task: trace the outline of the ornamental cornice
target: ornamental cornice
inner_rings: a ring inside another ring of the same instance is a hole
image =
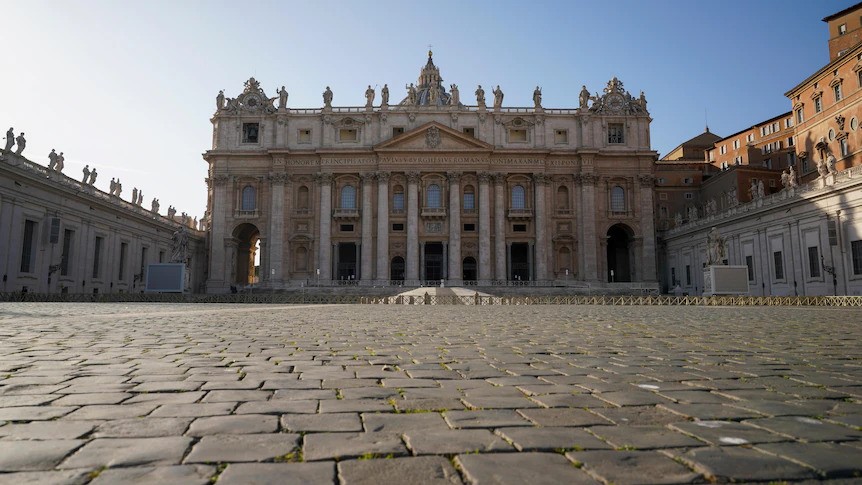
[[[331,184],[333,179],[333,174],[331,173],[319,172],[314,175],[314,180],[317,184],[322,186]]]
[[[449,183],[452,184],[456,184],[460,182],[463,173],[454,171],[448,171],[450,172],[446,172],[446,177]]]
[[[383,184],[388,183],[389,180],[391,176],[391,172],[385,171],[379,171],[375,174],[378,181],[378,183]]]
[[[421,180],[421,176],[420,172],[414,171],[409,171],[407,172],[406,173],[406,177],[409,184],[418,184]]]
[[[491,181],[492,177],[492,175],[490,172],[486,172],[482,171],[484,172],[479,172],[477,175],[478,180],[480,184],[487,184]]]
[[[536,173],[532,175],[532,176],[534,184],[544,186],[548,185],[550,181],[550,177],[545,174],[540,173]]]
[[[282,185],[286,182],[288,177],[286,173],[282,172],[273,172],[268,175],[271,185]]]
[[[494,184],[497,185],[502,186],[505,182],[506,175],[502,173],[498,172],[494,172],[492,176],[493,176]]]
[[[215,186],[226,186],[230,179],[229,176],[225,175],[216,175],[212,177],[212,181]]]
[[[590,185],[595,186],[599,180],[599,176],[594,174],[586,173],[582,173],[580,174],[576,174],[574,177],[575,182],[581,185]]]
[[[375,179],[376,175],[374,172],[365,172],[360,175],[360,177],[363,183],[370,183]]]

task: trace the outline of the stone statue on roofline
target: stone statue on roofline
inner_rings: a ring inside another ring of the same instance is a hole
[[[14,134],[14,130],[11,126],[8,131],[6,133],[6,138],[5,147],[4,151],[9,152],[14,144],[15,140]]]
[[[225,100],[224,91],[220,90],[217,96],[216,102],[217,106],[217,111],[224,109],[225,105]]]
[[[460,96],[459,89],[457,84],[450,84],[450,103],[452,106],[456,106],[460,105]]]
[[[366,102],[366,107],[371,107],[373,106],[373,102],[375,98],[375,91],[369,84],[365,92]]]
[[[22,153],[26,146],[26,140],[24,136],[24,132],[21,132],[18,137],[15,138],[17,145],[15,153],[19,155]]]
[[[477,100],[477,105],[480,107],[486,107],[485,92],[481,85],[478,85],[477,89],[475,93]]]
[[[407,97],[409,105],[415,105],[417,102],[417,92],[412,82],[408,85],[404,87],[407,89]]]
[[[388,84],[384,84],[384,85],[381,91],[381,104],[384,105],[388,105],[389,101],[389,91]]]
[[[288,93],[286,90],[285,86],[282,86],[280,90],[278,91],[279,95],[279,109],[286,109],[288,100]]]
[[[61,151],[57,158],[57,162],[55,166],[55,170],[59,173],[63,171],[64,165],[64,153],[62,152]]]
[[[87,164],[82,170],[83,174],[82,183],[86,184],[90,176],[90,174],[89,165]]]
[[[588,102],[590,98],[590,94],[585,85],[583,85],[579,95],[579,107],[586,109],[588,106]]]
[[[94,185],[98,176],[96,168],[94,167],[90,173],[89,181],[89,185]]]
[[[542,92],[541,87],[537,86],[533,93],[533,96],[534,106],[537,110],[542,108]]]
[[[58,156],[55,151],[56,150],[52,148],[52,149],[48,156],[49,159],[48,170],[53,170],[56,165]]]
[[[793,166],[791,165],[789,168],[789,183],[791,188],[794,188],[798,186],[798,184],[797,175]]]
[[[324,108],[331,108],[331,104],[333,99],[333,93],[331,90],[329,86],[327,86],[323,94]]]
[[[495,89],[492,91],[494,95],[494,109],[499,110],[502,106],[504,95],[498,84]]]

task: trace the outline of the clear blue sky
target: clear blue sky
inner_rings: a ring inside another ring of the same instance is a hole
[[[98,186],[106,190],[111,177],[121,177],[127,199],[134,187],[142,188],[146,208],[154,196],[160,199],[163,213],[169,204],[200,218],[204,210],[206,165],[200,155],[211,146],[211,117],[219,88],[235,97],[251,75],[258,79],[270,97],[278,86],[287,85],[291,107],[319,107],[324,86],[332,86],[335,106],[363,105],[365,86],[390,84],[393,100],[403,95],[399,87],[416,80],[430,43],[445,83],[456,83],[470,93],[476,84],[502,86],[508,106],[529,106],[534,87],[541,84],[545,107],[575,107],[582,83],[592,92],[601,90],[612,76],[618,76],[634,96],[644,90],[652,117],[652,147],[662,154],[704,130],[706,109],[711,131],[724,136],[791,109],[783,93],[828,62],[826,16],[856,3],[850,0],[727,0],[712,2],[672,0],[562,1],[304,1],[25,1],[3,2],[0,13],[3,66],[0,70],[0,126],[27,133],[26,156],[45,165],[51,148],[66,152],[66,173],[80,178],[84,163],[99,168]]]

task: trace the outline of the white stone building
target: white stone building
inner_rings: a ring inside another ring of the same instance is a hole
[[[213,147],[203,156],[209,165],[207,220],[209,231],[208,292],[220,292],[254,281],[255,252],[260,248],[260,285],[275,289],[309,284],[416,285],[447,280],[449,284],[510,285],[607,284],[656,286],[652,166],[657,154],[650,148],[649,117],[644,96],[632,97],[615,77],[600,94],[592,96],[583,87],[575,109],[543,108],[540,89],[535,89],[532,107],[504,107],[502,90],[488,88],[488,104],[482,87],[462,93],[454,83],[447,88],[430,54],[415,86],[411,83],[403,100],[390,104],[388,85],[378,93],[368,87],[365,107],[332,107],[333,93],[326,87],[323,108],[299,109],[288,106],[286,89],[269,99],[253,77],[235,99],[219,94],[213,122]]]

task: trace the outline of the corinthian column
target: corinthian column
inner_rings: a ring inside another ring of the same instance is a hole
[[[388,192],[390,172],[377,172],[378,186],[378,201],[377,216],[378,220],[377,233],[377,268],[376,278],[382,282],[388,282],[390,278],[389,269],[389,205]]]
[[[584,210],[578,210],[579,226],[580,265],[584,281],[599,281],[597,270],[598,257],[595,212],[588,209],[597,206],[595,198],[595,186],[598,180],[596,175],[589,173],[583,173],[575,179],[580,181],[581,197],[581,206]]]
[[[654,177],[648,174],[639,176],[641,201],[639,209],[642,234],[642,263],[641,267],[643,268],[641,280],[651,282],[656,281],[656,260],[654,220],[653,192],[654,188]]]
[[[492,278],[490,255],[491,250],[490,243],[491,228],[490,225],[490,188],[489,183],[492,176],[487,172],[482,172],[478,174],[479,186],[479,280],[484,284],[488,284],[488,280]]]
[[[271,186],[270,227],[270,233],[268,239],[269,257],[268,257],[270,273],[264,276],[270,280],[270,286],[279,286],[283,284],[284,278],[283,270],[284,266],[283,262],[284,248],[283,240],[284,234],[284,216],[285,184],[287,177],[285,173],[281,172],[274,172],[269,175]]]
[[[419,247],[418,236],[419,214],[418,186],[420,179],[420,172],[407,172],[408,187],[407,214],[407,240],[406,263],[406,280],[419,280]]]
[[[362,183],[362,203],[361,226],[361,242],[360,277],[362,281],[373,281],[373,219],[374,213],[372,203],[374,173],[365,173],[361,175]]]
[[[213,205],[211,217],[211,253],[209,273],[209,279],[207,283],[207,292],[224,292],[233,281],[229,281],[230,270],[226,262],[225,240],[226,236],[226,224],[225,220],[228,200],[227,184],[229,180],[228,175],[216,175],[207,180],[212,185],[213,195]]]
[[[504,174],[496,173],[492,175],[494,179],[495,201],[495,278],[503,281],[507,280],[506,267],[507,260],[506,255],[505,224],[505,188],[504,186],[505,178]]]
[[[546,211],[545,189],[549,182],[548,176],[541,174],[534,174],[533,178],[535,194],[535,258],[536,260],[535,273],[537,281],[542,281],[548,279],[547,270],[547,257],[546,226],[547,222]]]
[[[332,277],[331,266],[331,218],[332,214],[331,206],[332,174],[328,173],[318,173],[315,178],[319,186],[320,196],[319,213],[317,214],[319,222],[319,237],[317,241],[316,248],[318,264],[317,268],[320,272],[319,280],[326,282],[330,281]]]
[[[460,284],[463,277],[461,255],[461,223],[460,214],[461,210],[460,197],[460,182],[461,172],[447,172],[447,178],[449,182],[449,247],[448,270],[448,277],[449,281],[455,284]]]

